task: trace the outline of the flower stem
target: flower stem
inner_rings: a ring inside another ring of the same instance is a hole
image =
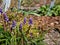
[[[26,35],[29,34],[29,30],[31,29],[31,24],[26,32]]]
[[[4,31],[6,31],[6,22],[5,22],[3,14],[2,13],[2,17],[3,25]]]
[[[21,38],[21,41],[22,45],[24,45],[23,38]]]

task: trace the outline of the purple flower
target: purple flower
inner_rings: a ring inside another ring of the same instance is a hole
[[[24,23],[25,25],[26,21],[26,18],[25,16],[23,24]]]
[[[14,30],[15,25],[16,27],[16,22],[15,19],[12,23],[11,31]]]
[[[19,30],[22,30],[22,22],[19,27]]]
[[[32,38],[33,37],[33,33],[30,33],[30,37]]]
[[[7,16],[4,18],[7,23],[9,20]]]
[[[8,17],[5,12],[3,15],[4,17],[4,19],[7,23],[9,21]]]
[[[12,23],[12,27],[13,29],[16,25],[16,23],[15,19]]]
[[[0,9],[0,13],[3,13],[1,7]]]
[[[32,18],[29,19],[29,24],[32,25]]]

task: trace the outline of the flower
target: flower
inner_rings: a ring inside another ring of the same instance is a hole
[[[34,33],[30,32],[30,37],[33,38],[33,34]]]
[[[23,24],[24,23],[25,25],[26,21],[26,18],[25,16]]]
[[[32,25],[32,18],[29,19],[29,24]]]
[[[3,13],[1,7],[0,9],[0,13]]]
[[[9,20],[7,16],[4,18],[7,23]]]
[[[14,30],[15,25],[16,27],[16,22],[15,19],[12,23],[11,31]]]
[[[4,17],[4,19],[7,23],[9,21],[8,17],[5,12],[3,15]]]
[[[19,30],[22,30],[22,22],[19,27]]]
[[[15,19],[12,23],[12,27],[13,29],[16,25],[16,23]]]

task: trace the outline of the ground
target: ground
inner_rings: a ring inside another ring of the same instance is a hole
[[[45,37],[44,43],[45,42],[49,45],[60,45],[60,33],[57,32],[53,30],[51,32],[46,34]]]

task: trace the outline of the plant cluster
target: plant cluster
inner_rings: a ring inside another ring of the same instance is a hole
[[[51,9],[49,5],[44,5],[39,8],[40,9],[35,10],[31,10],[27,11],[25,10],[20,11],[25,15],[29,15],[30,14],[38,16],[60,16],[60,5],[56,5],[53,7]]]
[[[2,11],[2,9],[0,9],[0,12],[2,17],[3,26],[0,26],[0,45],[45,45],[45,43],[43,41],[44,39],[45,32],[42,32],[41,30],[37,30],[37,29],[32,29],[33,21],[32,18],[29,18],[28,23],[27,23],[27,18],[26,17],[24,18],[23,22],[19,22],[19,23],[14,20],[12,20],[12,23],[10,24],[10,19],[8,18],[7,14]],[[8,26],[7,26],[8,25]],[[4,26],[4,27],[3,27]]]

